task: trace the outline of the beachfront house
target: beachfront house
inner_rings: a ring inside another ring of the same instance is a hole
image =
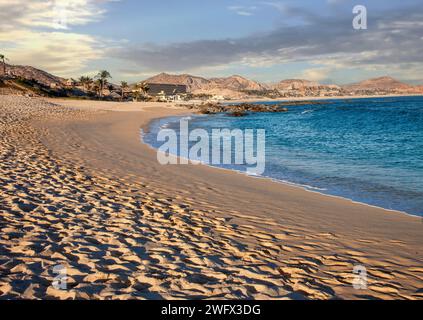
[[[185,85],[168,84],[152,83],[147,83],[149,89],[148,92],[149,95],[157,98],[163,101],[178,101],[182,100],[186,97],[187,93],[187,86]]]

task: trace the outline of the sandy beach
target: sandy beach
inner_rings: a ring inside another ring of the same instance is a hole
[[[65,100],[46,100],[7,96],[0,96],[0,299],[327,299],[423,299],[423,222],[421,218],[306,191],[299,188],[205,166],[186,165],[162,166],[157,162],[155,151],[140,141],[140,128],[147,130],[149,121],[160,117],[187,114],[188,110],[163,103],[123,103]],[[54,268],[58,264],[66,267],[67,290],[60,290],[51,285],[55,278]],[[367,269],[367,289],[354,289],[354,267],[360,265]]]

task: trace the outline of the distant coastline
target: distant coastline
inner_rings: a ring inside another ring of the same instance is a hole
[[[389,95],[360,95],[354,96],[320,97],[284,97],[272,99],[266,98],[257,98],[235,99],[231,100],[227,99],[221,102],[228,103],[242,103],[265,102],[288,101],[314,101],[323,100],[321,101],[330,100],[342,100],[355,99],[378,98],[388,98],[393,97],[391,98],[400,97],[416,97],[423,96],[423,94],[393,94]]]

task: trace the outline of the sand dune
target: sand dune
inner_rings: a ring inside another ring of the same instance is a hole
[[[422,227],[421,219],[307,192],[299,189],[202,166],[161,167],[156,160],[154,151],[138,142],[139,128],[155,117],[187,112],[179,109],[163,106],[136,104],[109,104],[89,102],[61,101],[49,102],[41,100],[2,96],[0,100],[0,299],[312,299],[353,298],[419,299],[423,298]],[[354,278],[352,271],[355,265],[364,265],[368,271],[368,290],[355,290],[352,285]],[[52,285],[56,275],[53,267],[58,265],[65,265],[67,273],[67,290],[55,289]]]

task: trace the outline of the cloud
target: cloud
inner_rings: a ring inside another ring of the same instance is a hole
[[[328,67],[322,67],[318,68],[314,68],[306,69],[301,73],[300,78],[303,78],[312,81],[320,82],[324,80],[327,80],[329,75],[333,70],[332,68]]]
[[[252,16],[257,8],[256,6],[230,6],[229,5],[228,10],[235,12],[237,15],[244,16]]]
[[[84,25],[102,19],[105,12],[101,5],[111,0],[33,0],[29,1],[19,0],[0,0],[0,46],[13,64],[30,64],[60,75],[74,74],[85,67],[90,61],[102,58],[102,41],[94,36],[70,32],[73,26]]]
[[[25,27],[33,29],[39,27],[58,29],[67,28],[71,26],[81,25],[100,20],[106,11],[100,6],[107,2],[116,1],[114,0],[33,0],[29,1],[15,0],[0,0],[0,27],[5,28],[20,28]],[[58,25],[59,20],[63,20],[67,26]]]
[[[423,61],[421,53],[423,49],[423,42],[421,42],[423,13],[421,7],[409,7],[391,11],[373,13],[370,21],[368,30],[353,30],[352,25],[352,14],[343,16],[323,17],[303,9],[293,8],[285,9],[291,12],[298,12],[306,23],[300,26],[282,26],[270,32],[239,38],[172,43],[167,45],[145,44],[133,45],[111,50],[110,54],[115,57],[130,61],[147,71],[157,70],[176,71],[184,71],[209,66],[218,66],[236,63],[251,65],[272,65],[293,62],[323,63],[327,66],[343,68],[389,68],[393,63],[406,67]]]
[[[25,64],[32,63],[37,67],[59,75],[73,74],[76,71],[83,69],[89,61],[97,59],[102,57],[101,50],[96,50],[101,44],[91,36],[73,33],[53,32],[35,32],[28,30],[20,30],[18,31],[13,31],[7,34],[0,33],[0,44],[4,42],[7,43],[8,39],[13,38],[13,45],[6,49],[7,54],[13,64]]]
[[[326,0],[327,3],[331,5],[335,5],[340,4],[346,1],[344,0]]]

